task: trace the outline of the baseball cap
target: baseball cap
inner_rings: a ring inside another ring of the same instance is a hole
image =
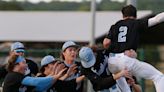
[[[62,51],[63,51],[69,47],[78,47],[78,45],[76,45],[76,43],[72,41],[68,41],[64,43],[62,47]]]
[[[53,62],[57,60],[53,57],[54,56],[48,55],[44,57],[41,61],[41,67],[43,67],[43,66]]]
[[[18,49],[24,49],[25,48],[23,44],[20,42],[16,42],[12,44],[11,47],[11,51]]]
[[[90,49],[92,48],[86,47],[82,47],[79,52],[79,56],[81,60],[81,63],[84,68],[89,68],[93,66],[95,64],[96,60],[95,56],[92,50]]]

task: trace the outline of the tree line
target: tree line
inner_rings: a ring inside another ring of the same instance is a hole
[[[36,4],[28,2],[29,1],[22,2],[18,2],[15,0],[8,2],[0,0],[0,10],[15,10],[19,11],[23,10],[36,11],[89,11],[90,9],[90,2],[84,0],[84,1],[80,3],[74,2],[67,2],[53,1],[49,3],[41,2]],[[137,0],[137,8],[140,10],[153,10],[153,12],[157,13],[163,11],[164,11],[164,0]],[[97,11],[105,11],[116,10],[120,10],[125,4],[126,6],[126,2],[121,3],[117,2],[115,2],[108,0],[103,0],[99,3],[97,3]]]

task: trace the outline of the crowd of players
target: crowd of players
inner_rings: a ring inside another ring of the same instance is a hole
[[[5,68],[6,72],[2,87],[3,87],[3,92],[84,92],[84,80],[87,79],[91,82],[94,91],[105,92],[142,92],[141,86],[137,82],[136,78],[137,74],[140,78],[150,79],[154,82],[157,92],[162,92],[163,90],[162,86],[164,83],[164,75],[159,71],[152,66],[146,63],[140,63],[140,61],[136,59],[137,55],[135,51],[137,50],[138,43],[139,39],[139,31],[142,31],[148,28],[164,21],[164,13],[161,13],[154,17],[149,19],[143,20],[137,20],[136,8],[131,5],[129,5],[122,8],[123,19],[119,21],[114,25],[110,28],[109,33],[103,42],[103,48],[99,48],[95,46],[78,46],[75,42],[71,41],[66,41],[63,45],[61,49],[61,59],[57,59],[57,57],[50,55],[43,57],[40,63],[41,67],[39,69],[36,63],[31,60],[26,58],[24,54],[26,50],[22,42],[16,42],[11,45],[10,54]],[[77,60],[78,56],[81,57],[79,61]]]

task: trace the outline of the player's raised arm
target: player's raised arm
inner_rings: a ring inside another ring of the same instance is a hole
[[[162,22],[164,22],[164,12],[160,13],[154,17],[149,19],[148,20],[148,27],[150,27]]]

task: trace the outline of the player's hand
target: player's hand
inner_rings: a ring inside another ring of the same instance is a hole
[[[66,74],[68,75],[68,77],[75,73],[76,71],[77,73],[77,66],[78,65],[74,64],[70,67],[69,68]]]
[[[137,53],[132,49],[128,50],[127,50],[123,53],[126,55],[130,57],[135,58],[137,57]]]
[[[135,80],[132,78],[128,79],[127,78],[127,83],[131,86],[135,84]]]
[[[106,38],[103,40],[103,47],[106,49],[108,49],[110,44],[110,39]]]
[[[66,72],[67,68],[62,68],[64,69],[61,69],[58,73],[53,75],[53,76],[55,79],[59,79],[61,76],[62,78],[62,76],[65,70]]]
[[[83,75],[80,76],[76,78],[76,83],[79,83],[84,80],[85,76]]]
[[[124,69],[119,72],[114,74],[114,76],[113,76],[115,80],[119,79],[121,77],[131,78],[131,74],[129,72],[127,68]]]
[[[60,76],[59,80],[64,80],[69,77],[77,71],[77,67],[76,64],[74,64],[70,67],[69,68],[65,74],[61,77]]]
[[[128,69],[126,68],[121,71],[122,76],[127,78],[131,80],[133,80],[132,76]]]

